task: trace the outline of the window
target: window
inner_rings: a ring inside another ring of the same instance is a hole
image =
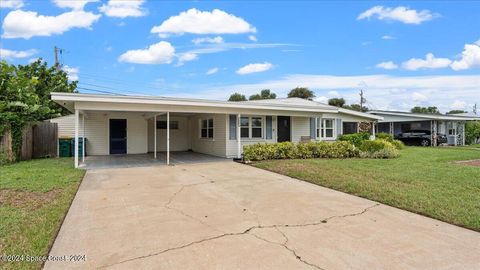
[[[331,139],[335,137],[335,127],[334,123],[335,119],[319,119],[319,121],[317,124],[317,137],[319,137],[323,139]]]
[[[157,120],[157,129],[166,129],[167,127],[167,121],[163,120],[159,120],[158,122]],[[170,121],[170,129],[179,129],[178,121]]]
[[[252,128],[251,137],[254,138],[262,138],[262,118],[258,117],[252,117],[251,124]]]
[[[448,122],[448,135],[456,135],[456,129],[453,122]]]
[[[240,120],[240,126],[241,138],[263,138],[263,118],[261,117],[241,117]]]
[[[240,119],[241,137],[242,138],[249,138],[249,117],[241,117]]]
[[[358,128],[358,124],[355,122],[343,122],[343,134],[352,134],[357,133]],[[379,125],[379,129],[380,131],[381,124],[386,124],[388,127],[389,129],[389,123],[380,123]],[[389,130],[385,130],[387,131],[382,131],[389,133]]]
[[[214,123],[212,118],[210,119],[205,119],[201,120],[201,138],[213,138],[214,132]]]

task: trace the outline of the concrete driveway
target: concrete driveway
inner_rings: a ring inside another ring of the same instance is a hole
[[[154,167],[96,170],[87,172],[51,251],[52,256],[86,255],[86,262],[46,262],[45,269],[96,268],[109,269],[369,269],[480,269],[480,234],[435,220],[301,181],[233,162],[199,164],[186,164],[169,167]]]

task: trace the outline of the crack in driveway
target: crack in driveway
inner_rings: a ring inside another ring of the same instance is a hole
[[[292,249],[287,246],[288,238],[283,232],[278,229],[278,227],[301,227],[314,226],[324,224],[328,221],[332,219],[339,218],[352,217],[361,215],[365,213],[371,209],[380,205],[381,204],[377,203],[373,205],[365,208],[362,211],[349,214],[341,215],[336,215],[325,218],[318,222],[309,223],[301,224],[280,224],[268,225],[264,226],[260,225],[253,226],[241,232],[237,232],[225,233],[219,235],[206,238],[198,240],[182,245],[175,247],[169,248],[153,253],[128,259],[111,264],[98,267],[99,269],[103,269],[111,267],[117,265],[137,260],[148,258],[154,256],[160,255],[171,251],[178,250],[206,242],[226,237],[233,236],[243,235],[248,234],[253,236],[259,239],[273,244],[280,245],[287,249],[294,255],[296,259],[306,264],[319,269],[324,269],[304,260]],[[283,235],[286,240],[283,244],[266,240],[250,232],[256,229],[263,229],[266,228],[275,228]],[[183,190],[184,186],[177,191],[168,202],[171,202],[176,195]],[[207,182],[203,182],[204,184]]]

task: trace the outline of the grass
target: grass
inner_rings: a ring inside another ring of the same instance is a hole
[[[42,256],[47,255],[63,219],[77,190],[84,173],[83,170],[74,169],[72,160],[68,157],[58,159],[44,159],[20,162],[15,164],[0,166],[0,255],[19,255]],[[7,262],[0,260],[0,269],[40,269],[43,262]]]
[[[474,230],[480,231],[480,167],[462,165],[451,161],[463,160],[480,159],[480,152],[476,150],[460,148],[435,148],[407,147],[397,159],[320,159],[298,160],[282,160],[264,161],[252,164],[255,166],[316,184],[376,201]]]

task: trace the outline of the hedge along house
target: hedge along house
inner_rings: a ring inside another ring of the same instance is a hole
[[[298,142],[308,140],[334,140],[347,129],[352,132],[350,123],[371,122],[382,120],[381,116],[348,110],[298,98],[237,102],[176,98],[68,93],[60,93],[52,92],[50,98],[74,113],[73,120],[75,142],[78,142],[78,136],[86,137],[86,152],[91,155],[140,154],[152,153],[155,160],[158,152],[166,152],[166,164],[170,164],[170,151],[190,151],[227,158],[241,158],[243,145],[258,143],[270,143],[287,141]],[[75,166],[79,167],[78,143],[75,143]],[[72,125],[67,120],[58,127],[68,131],[61,125]],[[85,162],[85,155],[80,159]]]
[[[430,131],[430,145],[434,146],[437,145],[436,140],[436,134],[443,134],[447,136],[447,145],[465,145],[465,125],[466,121],[480,120],[480,117],[454,115],[430,114],[425,114],[394,111],[383,111],[377,110],[375,111],[370,111],[369,113],[383,117],[383,120],[379,120],[377,126],[378,132],[390,133],[394,137],[404,132],[415,130]]]

